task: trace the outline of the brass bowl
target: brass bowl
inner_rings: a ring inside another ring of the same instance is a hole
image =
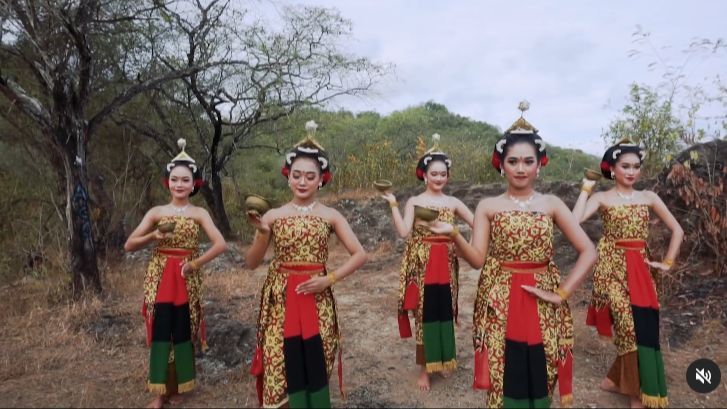
[[[591,169],[585,168],[584,173],[585,178],[589,180],[596,181],[600,180],[603,176],[602,176],[601,172],[596,171]]]
[[[245,205],[248,211],[252,211],[256,212],[261,215],[268,211],[271,207],[270,201],[263,197],[255,194],[251,194],[246,197],[245,201]]]
[[[414,214],[416,218],[425,221],[430,222],[436,220],[439,214],[439,211],[434,209],[429,208],[416,205],[414,207]]]
[[[174,231],[176,226],[176,222],[170,221],[172,222],[166,222],[158,224],[157,228],[160,232],[165,233],[170,233]]]
[[[385,179],[381,179],[374,182],[373,184],[376,189],[383,193],[392,188],[393,185],[391,181]]]

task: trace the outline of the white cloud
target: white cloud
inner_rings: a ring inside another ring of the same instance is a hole
[[[354,111],[373,110],[385,114],[430,100],[445,104],[453,112],[505,128],[518,116],[517,103],[524,98],[532,103],[527,116],[550,144],[578,148],[600,155],[604,147],[600,135],[626,101],[630,83],[638,81],[653,85],[660,83],[661,71],[648,71],[649,57],[629,58],[628,51],[634,47],[632,34],[638,24],[652,33],[652,43],[658,46],[671,44],[672,50],[660,50],[675,63],[684,61],[682,51],[694,37],[714,39],[725,36],[723,20],[727,12],[727,2],[717,1],[581,1],[535,2],[372,0],[363,1],[307,0],[295,3],[336,8],[353,23],[354,38],[346,45],[352,53],[396,65],[396,75],[378,86],[376,96],[369,98],[348,98],[339,100],[336,106]],[[712,58],[705,61],[690,61],[687,74],[697,80],[717,74],[726,60]],[[281,5],[294,3],[272,0],[266,4]]]

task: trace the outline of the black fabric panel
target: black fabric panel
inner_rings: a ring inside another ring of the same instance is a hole
[[[174,305],[171,303],[155,303],[154,308],[154,317],[152,325],[152,342],[170,342],[172,338],[172,330],[174,322]]]
[[[530,387],[530,391],[531,399],[541,399],[547,397],[548,393],[547,388],[547,370],[545,353],[543,344],[530,345],[528,349],[529,355]]]
[[[514,399],[539,399],[547,397],[547,374],[544,347],[540,344],[529,346],[524,342],[517,342],[506,339],[503,390],[504,396]]]
[[[422,317],[423,323],[434,322],[438,321],[438,311],[436,303],[433,301],[437,299],[438,293],[438,289],[439,285],[429,284],[424,286],[423,295],[423,315]]]
[[[191,340],[191,323],[190,308],[188,303],[178,306],[174,308],[173,339],[175,344],[186,342]]]
[[[285,338],[283,343],[285,367],[287,381],[288,393],[290,394],[302,391],[306,389],[306,376],[304,364],[305,360],[304,355],[304,345],[302,335],[293,337]]]
[[[452,300],[452,296],[451,289],[449,284],[440,285],[440,295],[439,299],[440,309],[440,315],[439,317],[440,321],[453,321]]]
[[[659,310],[646,307],[640,307],[632,305],[632,309],[637,345],[649,347],[659,350]]]
[[[451,290],[449,284],[429,284],[424,286],[423,319],[423,323],[449,321],[453,319]]]
[[[328,385],[328,378],[323,344],[321,336],[318,334],[303,341],[303,345],[305,358],[307,385],[308,391],[313,392],[317,391]]]

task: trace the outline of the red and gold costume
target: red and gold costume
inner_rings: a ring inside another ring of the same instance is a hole
[[[150,391],[161,394],[173,392],[183,393],[192,390],[195,385],[194,350],[193,341],[201,340],[202,348],[206,348],[203,314],[201,302],[202,286],[202,274],[198,271],[193,271],[181,277],[182,264],[199,256],[198,225],[193,218],[181,216],[165,216],[160,219],[160,224],[175,222],[173,236],[159,241],[151,256],[144,280],[144,300],[141,312],[146,322],[147,344],[151,346],[148,386]]]
[[[559,306],[541,300],[522,289],[521,285],[535,286],[546,291],[555,292],[559,287],[560,273],[553,261],[553,222],[550,216],[539,212],[521,211],[505,211],[496,213],[491,223],[490,249],[479,278],[474,313],[474,344],[485,343],[491,383],[487,403],[487,407],[549,407],[557,380],[562,404],[567,405],[572,401],[573,330],[571,312],[564,300]]]
[[[593,297],[588,312],[587,324],[596,327],[599,334],[611,337],[615,331],[614,341],[619,355],[606,376],[614,382],[622,393],[639,398],[646,407],[665,407],[668,403],[662,356],[659,344],[659,305],[655,285],[647,264],[648,254],[646,243],[648,235],[649,209],[647,205],[634,204],[614,206],[600,209],[603,222],[603,236],[598,245],[598,258],[594,271]]]
[[[459,266],[450,237],[435,235],[424,226],[415,225],[406,243],[405,251],[400,270],[400,282],[398,308],[400,337],[406,338],[412,335],[407,311],[414,311],[416,338],[416,364],[425,365],[427,372],[449,371],[456,368],[456,352],[453,321],[457,315]],[[433,208],[439,211],[438,221],[454,224],[454,210],[449,208]]]
[[[258,396],[263,407],[279,407],[287,403],[292,407],[330,407],[328,379],[333,369],[336,353],[339,349],[340,335],[333,294],[330,287],[317,294],[296,294],[295,287],[314,276],[326,274],[326,263],[328,256],[328,241],[334,227],[325,219],[310,214],[276,219],[271,225],[272,238],[275,255],[269,266],[268,274],[262,289],[258,322],[257,348],[250,372],[257,377]],[[340,356],[339,352],[339,381],[341,375]]]

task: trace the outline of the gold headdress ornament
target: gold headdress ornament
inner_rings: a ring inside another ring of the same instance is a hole
[[[636,146],[637,144],[629,137],[624,137],[615,143],[615,145],[619,145],[632,146],[630,145]]]
[[[434,159],[442,160],[446,165],[448,170],[452,165],[452,161],[444,152],[440,151],[439,143],[441,136],[436,133],[432,135],[432,139],[434,142],[432,147],[419,156],[417,166],[417,177],[421,180],[423,179],[428,163]],[[418,153],[424,141],[420,138],[417,148]]]
[[[196,161],[188,155],[185,151],[186,145],[186,141],[184,138],[180,138],[177,140],[177,144],[181,151],[177,156],[176,155],[168,165],[167,163],[167,171],[171,171],[174,166],[174,162],[188,162],[190,168],[195,172],[197,171]]]
[[[328,158],[324,149],[320,143],[313,138],[318,126],[313,120],[311,120],[306,122],[305,127],[307,133],[306,137],[294,145],[293,149],[285,155],[285,164],[283,168],[283,175],[287,177],[287,171],[284,169],[289,169],[294,159],[300,154],[313,157],[318,161],[324,174],[324,183],[330,180],[330,176],[326,176],[326,173],[330,171]]]
[[[314,148],[324,152],[324,149],[320,143],[314,139],[314,136],[318,126],[313,120],[310,120],[305,123],[306,137],[294,145],[294,148],[303,147],[310,148]]]
[[[644,147],[640,144],[638,144],[631,139],[630,137],[626,136],[617,141],[607,152],[610,151],[611,159],[615,162],[620,155],[624,153],[624,149],[630,149],[637,148],[633,153],[637,153],[643,162],[646,158],[646,151]],[[621,147],[625,147],[622,150]]]
[[[491,161],[493,167],[504,175],[502,165],[505,148],[509,141],[516,139],[514,135],[531,135],[533,144],[535,144],[540,167],[546,166],[549,160],[546,151],[546,145],[542,138],[538,135],[538,129],[524,119],[524,112],[530,108],[530,104],[526,99],[519,103],[518,108],[521,112],[521,116],[506,130],[503,136],[496,142]]]
[[[432,147],[424,152],[424,155],[431,154],[431,153],[440,152],[439,143],[441,137],[438,133],[434,133],[432,136],[433,143]]]
[[[180,138],[177,142],[178,147],[182,150],[181,151],[176,157],[171,160],[174,161],[183,161],[188,162],[195,163],[195,160],[188,155],[185,151],[186,145],[186,141],[184,138]]]
[[[530,105],[528,101],[524,100],[519,103],[518,108],[521,112],[521,116],[510,126],[506,132],[510,134],[534,134],[539,131],[523,117],[525,111],[529,109]]]
[[[423,136],[419,136],[417,137],[416,150],[416,157],[418,158],[424,155],[427,149],[426,148],[426,143],[424,140]]]

